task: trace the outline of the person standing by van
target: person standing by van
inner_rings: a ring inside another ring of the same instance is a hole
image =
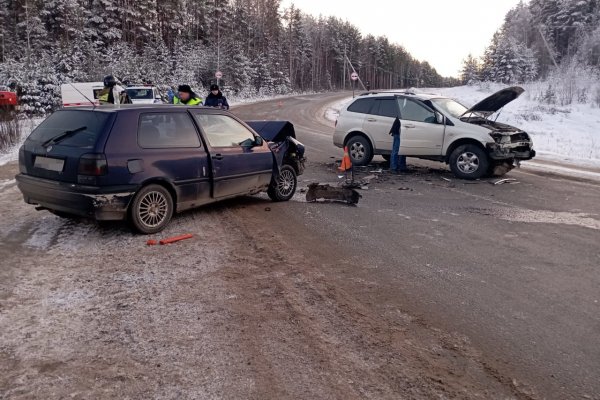
[[[210,92],[207,97],[204,105],[210,107],[218,107],[227,110],[229,109],[229,105],[226,98],[220,90],[218,85],[212,84],[210,88]]]
[[[406,165],[406,156],[399,155],[400,146],[400,142],[401,126],[400,117],[397,116],[394,121],[389,133],[393,137],[392,152],[390,158],[390,172],[394,173],[405,172],[409,171]]]
[[[118,83],[116,79],[113,75],[106,75],[103,80],[104,87],[98,94],[98,100],[100,105],[115,104],[120,104],[120,94],[123,89]]]
[[[173,104],[178,104],[194,106],[195,105],[202,105],[203,103],[202,99],[194,93],[190,86],[186,84],[178,86],[178,96],[173,98]]]

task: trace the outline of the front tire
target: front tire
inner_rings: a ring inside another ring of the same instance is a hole
[[[268,189],[267,193],[270,199],[276,202],[289,201],[295,194],[297,186],[297,176],[296,172],[292,166],[285,164],[280,168],[279,174],[275,177],[273,177]]]
[[[135,196],[130,207],[130,222],[137,231],[144,234],[152,234],[163,230],[168,224],[172,217],[174,209],[172,196],[168,190],[161,185],[151,184],[142,188]]]
[[[469,180],[473,180],[481,178],[488,172],[489,166],[489,159],[484,150],[477,146],[472,144],[466,144],[458,147],[453,151],[449,159],[450,167],[453,173],[457,178]]]
[[[352,165],[359,166],[364,166],[368,165],[371,161],[373,157],[373,151],[372,146],[369,140],[362,136],[357,135],[350,138],[347,143],[348,150]]]

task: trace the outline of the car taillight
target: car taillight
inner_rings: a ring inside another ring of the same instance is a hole
[[[78,171],[78,175],[95,176],[101,176],[107,174],[107,162],[105,154],[89,153],[90,154],[85,154],[80,157]]]

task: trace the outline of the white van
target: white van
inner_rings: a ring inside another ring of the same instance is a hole
[[[88,106],[99,105],[98,96],[99,92],[104,88],[103,82],[84,82],[80,83],[70,83],[61,85],[61,91],[63,107],[82,106]]]

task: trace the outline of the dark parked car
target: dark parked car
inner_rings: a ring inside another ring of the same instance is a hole
[[[199,107],[147,105],[63,109],[52,114],[33,131],[20,149],[18,184],[26,202],[64,217],[81,216],[104,220],[128,219],[137,230],[143,233],[156,233],[166,226],[174,213],[232,197],[266,191],[273,201],[287,201],[294,195],[297,185],[297,176],[304,171],[304,146],[295,139],[293,125],[286,121],[253,121],[256,130],[226,111]],[[255,130],[264,131],[264,138]]]

